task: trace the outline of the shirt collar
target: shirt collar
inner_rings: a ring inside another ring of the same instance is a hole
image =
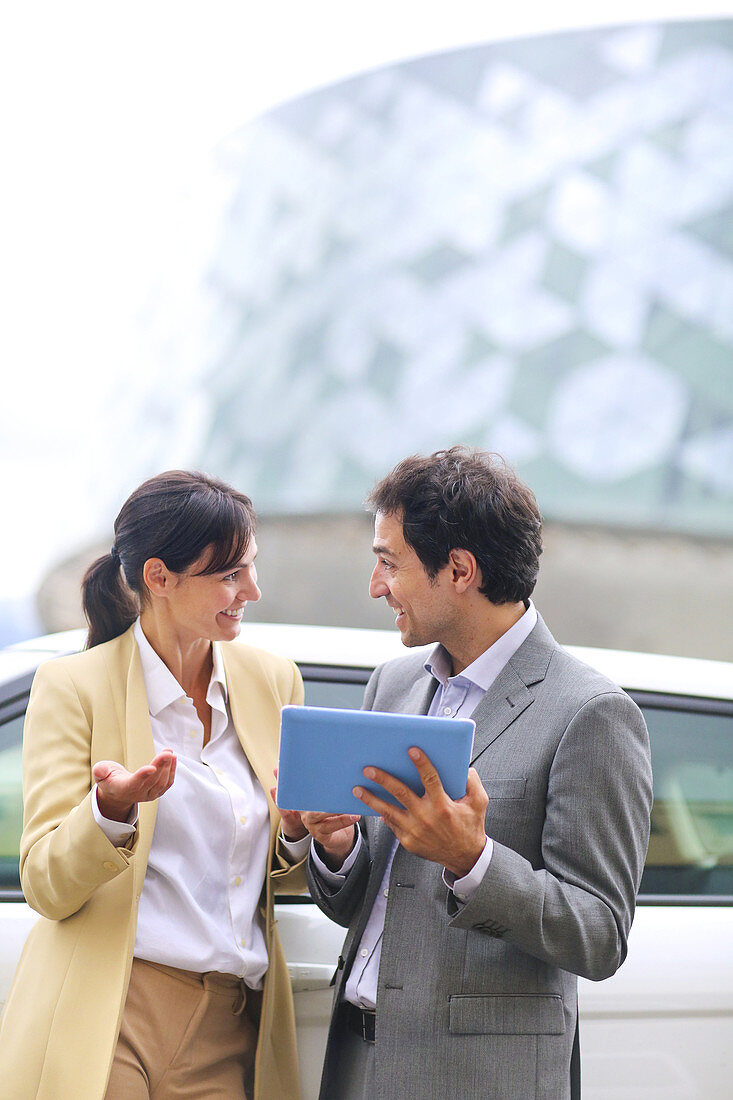
[[[153,648],[145,635],[138,617],[132,629],[139,649],[150,715],[155,717],[174,702],[186,698],[186,694],[167,666]],[[207,702],[219,710],[226,710],[227,692],[225,672],[219,646],[215,641],[212,645],[213,651],[213,661],[212,674],[207,694]]]
[[[221,711],[225,711],[228,698],[225,670],[220,647],[217,642],[212,642],[213,663],[211,680],[207,694],[207,702]]]
[[[449,679],[454,682],[462,680],[470,682],[485,692],[529,635],[536,625],[537,619],[537,611],[530,599],[526,611],[517,622],[457,676],[450,676],[451,658],[443,646],[439,644],[432,652],[426,661],[424,667],[444,687]]]

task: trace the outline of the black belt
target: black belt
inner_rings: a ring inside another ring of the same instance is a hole
[[[362,1009],[349,1002],[343,1001],[341,1007],[347,1026],[364,1040],[371,1043],[375,1043],[375,1024],[376,1014],[375,1010]]]

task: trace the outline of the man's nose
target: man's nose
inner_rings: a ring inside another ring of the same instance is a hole
[[[378,564],[374,567],[369,584],[369,593],[372,598],[376,599],[388,595],[389,589],[382,578]]]

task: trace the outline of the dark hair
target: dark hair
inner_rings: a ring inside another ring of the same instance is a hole
[[[222,481],[201,473],[169,471],[150,478],[132,493],[122,507],[114,525],[115,541],[110,551],[95,561],[86,572],[82,584],[83,609],[89,625],[87,649],[118,636],[134,622],[147,598],[143,572],[144,563],[151,558],[160,558],[171,572],[182,573],[198,560],[207,548],[212,547],[210,559],[199,575],[208,575],[226,571],[239,563],[254,533],[256,518],[251,500]]]
[[[534,494],[499,455],[462,446],[455,446],[426,457],[416,455],[406,458],[376,485],[366,501],[368,510],[401,517],[405,542],[413,548],[431,579],[448,563],[450,550],[461,548],[473,554],[481,570],[482,581],[479,591],[494,604],[527,601],[535,586],[542,549],[541,533],[542,520]]]

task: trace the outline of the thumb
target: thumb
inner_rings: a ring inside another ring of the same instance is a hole
[[[93,766],[92,773],[94,778],[97,782],[102,781],[108,778],[112,772],[111,762],[107,761],[99,761]]]
[[[488,798],[478,773],[475,768],[471,767],[468,772],[466,793],[469,798],[484,798],[488,804]]]

